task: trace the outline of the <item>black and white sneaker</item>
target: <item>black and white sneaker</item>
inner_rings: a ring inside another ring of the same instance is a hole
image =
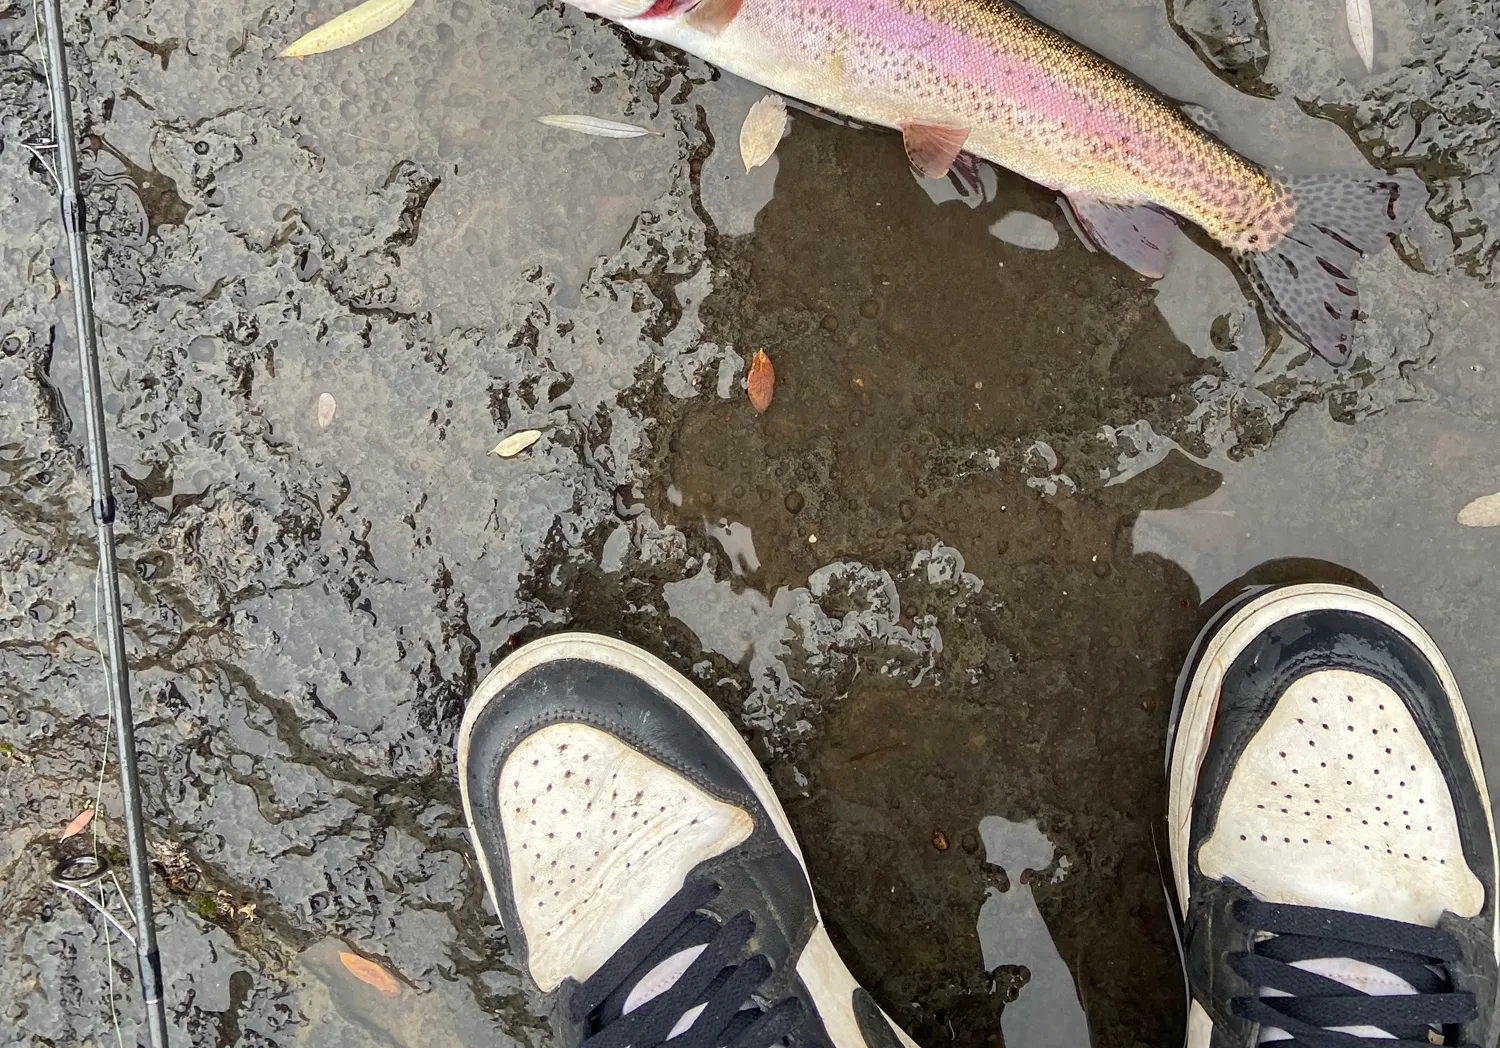
[[[1313,584],[1262,591],[1225,610],[1203,633],[1179,682],[1168,761],[1170,846],[1189,992],[1188,1048],[1238,1048],[1268,1041],[1325,1048],[1389,1048],[1397,1044],[1493,1046],[1497,1029],[1496,846],[1490,802],[1474,735],[1453,676],[1431,637],[1403,611],[1381,599],[1341,585]]]
[[[518,649],[486,678],[469,705],[458,738],[459,775],[466,816],[480,869],[519,962],[552,1004],[555,1043],[594,1048],[762,1048],[778,1044],[824,1048],[916,1048],[855,982],[831,944],[814,901],[800,850],[765,773],[728,719],[692,684],[659,660],[621,640],[566,633]]]

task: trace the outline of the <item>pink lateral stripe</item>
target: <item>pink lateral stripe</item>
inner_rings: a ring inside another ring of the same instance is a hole
[[[1087,89],[1050,74],[1047,68],[1002,48],[992,48],[961,29],[927,12],[906,11],[887,0],[791,0],[792,4],[823,8],[824,18],[849,33],[845,52],[846,70],[859,73],[878,89],[889,68],[884,55],[918,59],[937,76],[950,77],[988,90],[1009,102],[1056,120],[1064,119],[1090,134],[1115,142],[1136,131],[1128,117]],[[818,41],[808,39],[807,26],[796,14],[787,15],[786,0],[750,0],[744,11],[769,36],[782,37],[781,43],[795,53]]]

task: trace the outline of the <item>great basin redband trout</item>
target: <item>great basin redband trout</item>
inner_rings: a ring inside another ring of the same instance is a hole
[[[778,92],[868,123],[901,130],[912,166],[931,178],[945,174],[963,151],[977,155],[1063,193],[1088,238],[1145,275],[1160,276],[1166,266],[1175,215],[1194,222],[1235,255],[1271,315],[1297,339],[1335,364],[1347,362],[1358,303],[1352,268],[1362,255],[1378,249],[1426,197],[1421,181],[1408,174],[1271,175],[1189,121],[1176,106],[1111,63],[999,0],[569,0],[581,9],[612,19],[643,36],[660,40]]]

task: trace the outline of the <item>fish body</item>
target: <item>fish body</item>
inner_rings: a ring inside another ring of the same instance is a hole
[[[621,20],[633,30],[682,48],[730,72],[780,92],[868,123],[898,129],[910,122],[968,129],[964,149],[1055,190],[1111,201],[1157,204],[1200,225],[1228,248],[1245,248],[1248,228],[1273,238],[1280,234],[1286,194],[1257,167],[1202,131],[1175,107],[1112,64],[1013,7],[988,0],[744,0],[735,17],[719,31],[698,29],[689,18],[653,15]]]
[[[1236,254],[1271,314],[1298,339],[1337,364],[1348,358],[1357,302],[1351,270],[1360,255],[1377,248],[1404,219],[1397,201],[1421,197],[1421,184],[1409,178],[1365,174],[1275,178],[1187,119],[1179,108],[1118,67],[1001,0],[578,0],[577,6],[611,18],[641,35],[666,42],[773,90],[866,123],[902,130],[911,162],[926,175],[943,174],[961,151],[976,154],[1065,195],[1088,238],[1145,274],[1159,276],[1167,261],[1172,215],[1188,219]]]

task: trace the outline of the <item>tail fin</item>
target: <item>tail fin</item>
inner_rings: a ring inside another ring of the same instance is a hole
[[[1333,174],[1289,177],[1283,180],[1296,205],[1293,228],[1265,252],[1240,251],[1237,255],[1270,314],[1295,338],[1337,366],[1348,362],[1359,301],[1352,270],[1362,255],[1380,250],[1389,234],[1403,227],[1427,199],[1426,187],[1413,173],[1401,172],[1393,175]]]

